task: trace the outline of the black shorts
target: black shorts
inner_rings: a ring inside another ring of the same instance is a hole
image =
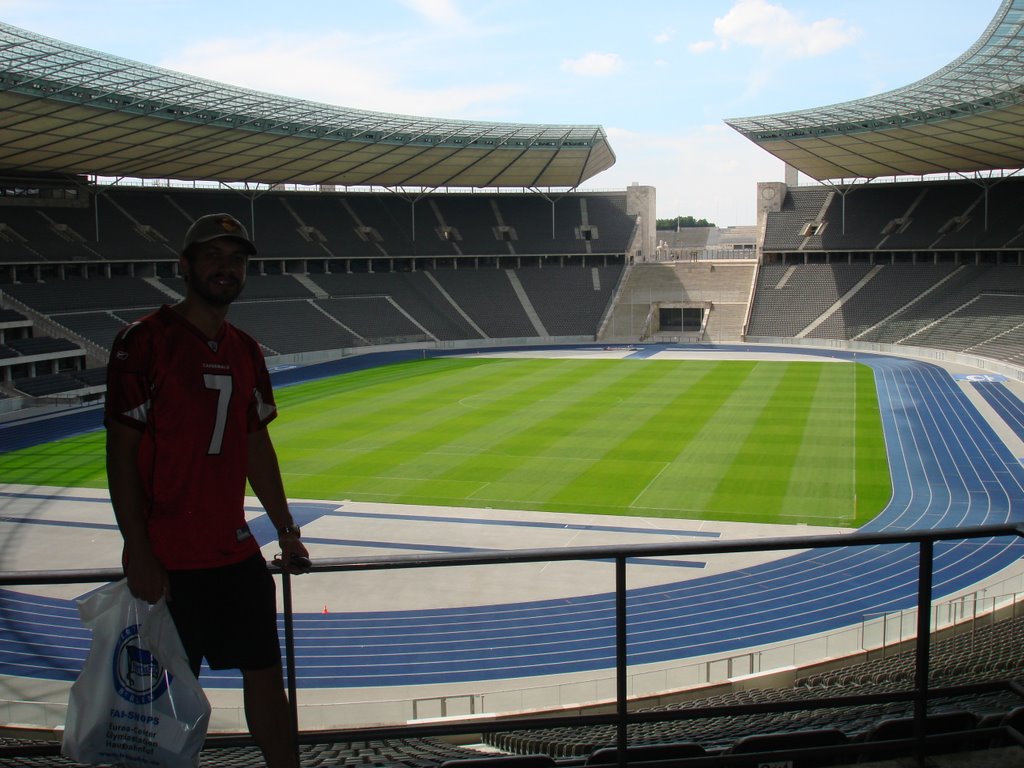
[[[280,664],[281,654],[277,625],[276,585],[261,554],[257,554],[240,563],[218,568],[169,571],[170,597],[169,608],[194,673],[198,676],[203,657],[211,669],[261,670]]]

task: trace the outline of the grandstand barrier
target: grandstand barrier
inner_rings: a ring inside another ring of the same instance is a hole
[[[834,349],[852,353],[860,352],[878,354],[885,354],[921,360],[938,364],[958,364],[978,369],[980,377],[985,372],[1001,374],[1018,381],[1024,382],[1024,368],[996,360],[948,350],[873,342],[860,342],[844,340],[814,339],[797,339],[790,337],[748,337],[745,342],[757,345],[762,345],[824,349]]]
[[[453,696],[439,696],[414,699],[412,705],[413,721],[420,721],[432,719],[476,715],[479,698],[472,694],[462,694]]]
[[[893,654],[912,646],[917,636],[917,608],[898,612],[866,615],[860,625],[716,658],[688,660],[682,664],[630,674],[630,693],[636,697],[671,698],[671,691],[690,689],[703,691],[725,689],[731,690],[790,685],[797,676]],[[971,631],[979,624],[1019,616],[1024,610],[1024,564],[967,592],[934,605],[931,614],[932,635],[938,638],[949,633]],[[971,612],[967,606],[975,606]]]
[[[504,349],[542,349],[546,347],[570,347],[596,344],[592,335],[579,337],[521,338],[447,340],[425,343],[398,343],[361,347],[356,347],[278,355],[266,355],[268,367],[293,366],[303,366],[336,361],[345,359],[402,353],[407,354],[421,353],[425,358],[429,353],[442,352],[464,352],[468,350],[493,351]]]
[[[984,588],[932,606],[931,626],[933,634],[938,639],[950,634],[956,634],[963,628],[970,632],[994,622],[1015,618],[1024,613],[1024,574],[1019,574],[996,585]],[[915,637],[917,608],[892,613],[872,614],[865,618],[861,634],[864,654],[887,656],[902,651]],[[1016,591],[1002,591],[1013,587]]]
[[[408,354],[422,353],[424,357],[431,352],[461,352],[478,349],[482,351],[516,348],[570,347],[596,344],[592,336],[574,337],[491,339],[457,340],[422,343],[398,343],[361,347],[352,347],[278,355],[266,355],[267,367],[281,369],[335,362],[341,360],[401,353]],[[39,398],[22,395],[0,398],[0,421],[5,416],[17,418],[34,409],[42,409],[59,406],[69,409],[80,408],[96,401],[106,387],[98,388],[85,388],[80,391],[61,393],[59,397]]]
[[[397,352],[434,351],[496,350],[506,348],[541,348],[547,346],[559,346],[570,347],[583,344],[592,345],[596,342],[592,336],[578,336],[580,337],[519,338],[448,340],[425,343],[397,343],[360,347],[355,347],[279,355],[268,355],[266,358],[268,366],[292,365],[307,365],[360,356],[384,354]]]
[[[315,743],[329,737],[338,740],[473,735],[528,728],[593,725],[614,725],[619,749],[625,750],[629,724],[787,710],[828,709],[850,701],[850,697],[827,697],[787,704],[777,702],[694,709],[635,710],[641,699],[639,677],[628,666],[630,636],[627,612],[627,561],[635,557],[706,556],[748,552],[774,552],[911,543],[918,548],[913,684],[902,690],[856,695],[857,703],[909,702],[922,738],[931,699],[941,696],[999,689],[1018,690],[1011,681],[933,688],[929,683],[930,645],[933,636],[932,581],[935,543],[995,538],[1024,539],[1024,525],[990,525],[961,528],[895,532],[857,532],[831,535],[681,543],[412,555],[392,557],[366,556],[315,561],[310,579],[337,574],[386,570],[488,566],[587,560],[612,560],[615,565],[615,624],[612,696],[603,697],[605,686],[598,681],[577,682],[571,691],[575,701],[539,703],[524,695],[513,697],[470,695],[453,684],[448,691],[441,684],[386,703],[375,699],[344,704],[327,700],[341,692],[297,688],[295,681],[295,644],[291,630],[291,579],[282,575],[287,669],[303,743]],[[4,724],[60,729],[68,687],[52,683],[50,700],[33,702],[10,699],[10,687],[3,682],[7,698],[0,706]],[[0,572],[0,587],[100,583],[122,578],[120,568],[80,570]],[[211,732],[245,731],[239,705],[224,707],[225,691],[209,691],[214,708]],[[717,666],[723,675],[750,672],[762,652],[756,650],[696,665],[710,671]],[[977,617],[977,610],[965,608],[971,600],[988,601],[988,597],[960,597],[961,608],[941,608],[951,616]],[[508,689],[521,684],[522,680],[497,681]],[[514,699],[519,705],[517,709],[508,706]]]
[[[749,337],[743,341],[705,335],[698,343],[709,348],[716,343],[749,343],[755,350],[757,346],[773,346],[884,354],[917,359],[938,364],[950,363],[976,368],[982,377],[985,372],[1001,374],[1024,383],[1024,368],[987,358],[947,350],[872,342],[820,339],[795,339],[791,337]],[[280,355],[267,355],[267,362],[269,367],[305,366],[364,356],[422,351],[424,356],[431,352],[478,350],[482,351],[515,348],[571,347],[577,345],[592,345],[596,343],[593,336],[576,337],[479,339],[397,344],[368,347],[345,348]],[[0,399],[0,414],[51,404],[26,397]],[[683,334],[670,334],[656,341],[668,344],[696,344],[699,340]],[[639,342],[636,335],[602,338],[601,344],[629,344]],[[67,397],[60,401],[69,406],[83,405],[93,399],[95,392],[88,392],[86,399]]]

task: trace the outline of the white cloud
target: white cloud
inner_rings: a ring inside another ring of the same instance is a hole
[[[782,181],[785,167],[779,160],[755,145],[724,124],[709,124],[676,133],[654,133],[631,131],[613,127],[606,128],[611,144],[620,158],[628,158],[628,169],[619,162],[591,182],[601,188],[624,188],[633,182],[656,187],[657,217],[668,218],[678,215],[691,215],[697,218],[706,218],[720,226],[756,224],[756,181]]]
[[[674,30],[669,29],[659,33],[654,36],[654,42],[659,45],[663,45],[669,43],[674,37]]]
[[[599,53],[593,52],[576,59],[564,59],[561,66],[563,71],[582,76],[608,76],[621,70],[625,64],[619,55],[612,53]]]
[[[716,44],[714,41],[708,40],[704,40],[691,43],[687,46],[689,51],[694,54],[699,55],[707,52],[715,48]]]
[[[860,36],[860,30],[837,18],[826,18],[806,23],[781,5],[771,3],[766,0],[739,0],[724,16],[714,19],[714,30],[724,48],[734,44],[764,49],[791,58],[813,57],[829,53],[849,45]]]
[[[430,22],[437,25],[461,28],[468,27],[469,23],[460,10],[454,0],[402,0],[403,4]]]
[[[180,50],[172,58],[159,62],[163,67],[250,89],[358,109],[434,117],[501,120],[508,100],[522,91],[523,86],[515,82],[485,81],[469,86],[409,87],[402,81],[410,71],[415,71],[415,46],[394,36],[370,38],[339,33],[331,33],[316,37],[281,35],[251,38],[208,39]]]

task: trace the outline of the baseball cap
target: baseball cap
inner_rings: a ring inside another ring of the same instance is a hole
[[[244,225],[228,213],[215,213],[199,217],[190,227],[185,236],[183,250],[187,250],[192,244],[205,243],[220,237],[230,237],[242,241],[245,245],[248,253],[253,256],[257,251]]]

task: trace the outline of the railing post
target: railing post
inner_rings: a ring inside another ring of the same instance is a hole
[[[299,760],[300,749],[298,741],[299,732],[298,721],[296,670],[294,648],[293,614],[290,575],[286,569],[282,568],[282,583],[285,637],[285,651],[288,698],[290,710],[291,725],[294,742],[297,764]]]
[[[628,669],[627,642],[626,587],[626,558],[620,555],[616,557],[616,588],[615,592],[616,614],[616,678],[617,700],[617,761],[620,768],[626,766],[626,751],[628,743],[627,720],[627,673]]]
[[[930,646],[931,616],[931,598],[933,579],[933,559],[934,541],[927,539],[920,541],[917,612],[917,636],[915,658],[914,730],[918,746],[919,754],[923,754],[926,727]]]

